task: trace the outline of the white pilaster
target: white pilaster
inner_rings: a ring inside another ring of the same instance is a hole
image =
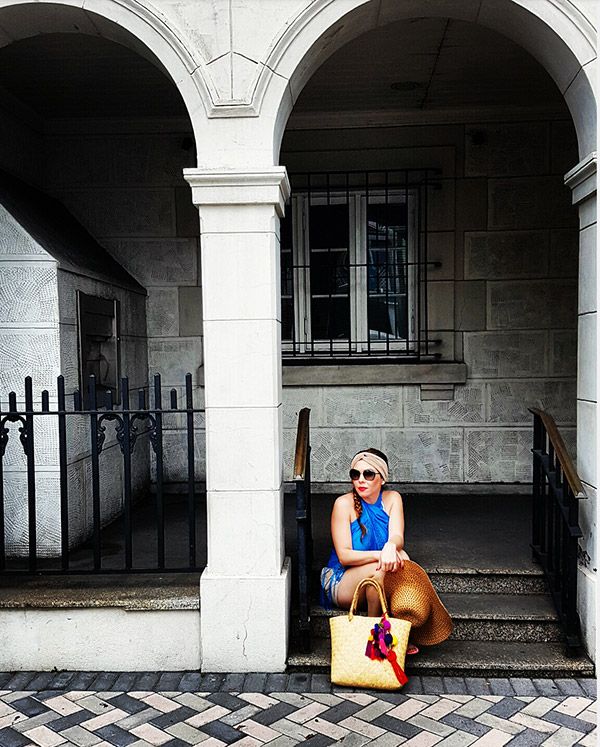
[[[591,153],[565,175],[565,182],[572,190],[572,203],[578,205],[580,218],[579,269],[577,404],[577,468],[588,497],[580,505],[580,523],[583,533],[578,580],[578,607],[585,644],[591,658],[596,658],[598,629],[596,616],[597,604],[597,534],[598,438],[597,374],[600,359],[597,335],[597,294],[598,280],[596,226],[597,216],[596,189],[597,153]]]
[[[279,278],[280,267],[278,217],[282,216],[290,185],[283,167],[271,167],[260,171],[244,172],[186,169],[184,174],[192,189],[193,200],[200,213],[203,298],[208,526],[208,565],[201,578],[201,623],[202,667],[204,671],[283,671],[286,665],[290,588],[289,559],[285,558],[283,531],[283,493],[281,401],[281,332]]]

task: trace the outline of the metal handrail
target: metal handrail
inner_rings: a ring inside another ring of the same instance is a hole
[[[310,621],[310,577],[312,565],[312,525],[311,502],[310,465],[310,437],[309,428],[310,408],[303,408],[299,413],[294,464],[294,479],[296,487],[297,557],[297,571],[299,602],[298,607],[298,642],[301,650],[307,652],[311,650]]]
[[[587,497],[580,479],[563,439],[553,418],[550,414],[538,408],[528,408],[531,413],[541,419],[549,439],[553,446],[555,454],[561,465],[562,470],[576,498],[585,498]]]
[[[309,439],[309,430],[310,408],[302,408],[299,414],[295,452],[294,469],[294,481],[304,480],[308,461]]]
[[[577,652],[581,646],[580,624],[577,608],[577,588],[579,540],[583,535],[578,522],[578,508],[579,500],[587,497],[577,472],[554,420],[550,414],[537,408],[528,408],[534,417],[533,460],[532,547],[534,557],[541,565],[564,632],[568,652]]]

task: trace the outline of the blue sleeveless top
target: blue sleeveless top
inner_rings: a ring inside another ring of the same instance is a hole
[[[352,541],[352,549],[366,551],[381,550],[388,539],[389,529],[389,517],[383,506],[381,491],[375,503],[370,504],[361,499],[362,509],[360,520],[366,529],[366,533],[363,539],[359,520],[354,520],[350,525]],[[346,568],[340,562],[334,548],[326,566],[337,570]]]

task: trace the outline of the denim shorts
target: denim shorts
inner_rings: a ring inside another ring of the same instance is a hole
[[[329,567],[324,567],[321,572],[320,576],[321,590],[321,602],[324,607],[333,607],[337,606],[338,587],[346,568],[341,568],[337,569]]]

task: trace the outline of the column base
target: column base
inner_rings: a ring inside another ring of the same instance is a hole
[[[286,556],[279,576],[247,577],[212,575],[207,569],[203,572],[200,582],[200,598],[202,670],[206,672],[283,672],[286,666],[290,611],[291,567],[290,558]]]

